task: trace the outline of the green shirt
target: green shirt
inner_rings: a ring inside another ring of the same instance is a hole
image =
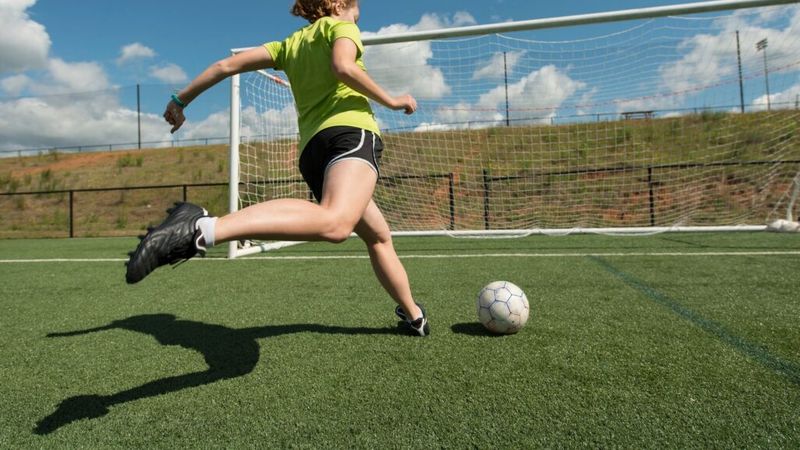
[[[365,129],[379,134],[377,123],[367,98],[338,80],[332,72],[331,68],[333,43],[340,38],[348,38],[357,45],[357,65],[366,71],[362,58],[363,48],[358,27],[355,23],[336,20],[330,17],[324,17],[297,31],[281,42],[271,42],[264,45],[274,61],[275,69],[284,71],[288,76],[296,105],[300,135],[299,149],[304,149],[309,140],[319,131],[335,126],[350,126]]]

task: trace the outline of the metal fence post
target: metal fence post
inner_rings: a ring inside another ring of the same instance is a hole
[[[655,200],[654,196],[653,175],[653,167],[648,167],[648,176],[649,198],[650,225],[654,227],[656,222],[655,217]]]
[[[450,171],[449,176],[449,198],[450,220],[450,225],[449,229],[454,232],[455,228],[455,208],[454,185],[454,173]]]
[[[488,170],[484,168],[483,171],[484,193],[484,222],[485,230],[489,230],[490,228],[489,201],[489,196],[490,182],[489,177]]]
[[[70,190],[69,193],[69,238],[74,238],[74,190]]]

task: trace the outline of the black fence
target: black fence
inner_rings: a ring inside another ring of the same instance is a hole
[[[43,197],[63,197],[51,203],[51,208],[66,208],[64,229],[45,231],[44,235],[36,237],[62,237],[65,230],[67,237],[72,238],[77,237],[76,226],[76,215],[80,214],[76,200],[81,194],[104,193],[125,193],[139,191],[151,191],[155,193],[158,201],[162,207],[167,206],[176,201],[196,201],[205,205],[207,204],[194,198],[199,195],[191,196],[190,192],[205,188],[215,188],[221,191],[226,203],[222,206],[217,205],[216,214],[223,214],[228,208],[227,201],[228,197],[229,183],[199,183],[191,184],[180,184],[119,187],[72,189],[20,192],[10,192],[0,193],[0,198]],[[388,183],[395,183],[407,180],[436,179],[447,179],[449,186],[449,196],[450,224],[452,230],[455,226],[455,214],[454,173],[447,174],[403,175],[385,177],[384,181]],[[138,214],[137,222],[141,226],[135,226],[131,229],[113,235],[132,236],[139,234],[139,230],[148,223],[153,223],[162,209],[154,208],[153,215],[143,214]],[[289,180],[265,180],[246,183],[252,186],[260,186],[288,184],[301,184],[305,186],[304,179],[291,179]],[[308,201],[313,201],[313,193],[305,187]],[[163,197],[156,195],[164,191],[174,191]],[[104,235],[103,230],[99,230],[99,234]],[[88,207],[94,208],[95,204]]]
[[[181,200],[185,202],[189,200],[189,190],[192,188],[227,187],[228,183],[201,183],[199,184],[183,184],[142,186],[120,187],[73,189],[43,191],[15,192],[0,193],[0,198],[29,197],[54,197],[59,198],[55,203],[56,208],[63,203],[65,203],[66,211],[66,227],[68,232],[67,236],[73,239],[76,235],[76,199],[80,194],[95,193],[109,193],[118,192],[122,193],[138,191],[151,191],[180,190],[181,194],[178,196],[171,196],[167,201],[171,202]],[[55,232],[50,237],[61,237],[61,233]],[[66,202],[61,201],[62,197],[66,197]],[[10,215],[6,214],[7,219]]]
[[[138,235],[147,223],[155,223],[163,218],[163,209],[176,201],[192,201],[205,205],[212,213],[223,214],[228,210],[228,183],[201,183],[162,185],[0,193],[0,200],[27,197],[56,197],[48,202],[40,201],[39,210],[51,210],[42,214],[42,222],[51,222],[51,229],[33,230],[38,219],[28,216],[25,223],[0,230],[0,237],[66,237],[72,238],[79,235],[128,236]],[[482,170],[482,189],[472,189],[469,199],[461,200],[471,205],[457,205],[457,198],[464,198],[457,185],[455,173],[387,176],[382,178],[381,184],[387,187],[406,183],[402,190],[416,189],[407,183],[422,180],[444,180],[447,184],[447,205],[442,201],[433,214],[450,215],[439,219],[450,230],[483,228],[487,230],[504,227],[509,223],[506,217],[508,206],[504,201],[507,197],[507,186],[494,187],[498,184],[521,182],[530,183],[555,177],[613,176],[617,174],[634,174],[641,186],[638,190],[647,196],[647,204],[636,223],[616,223],[615,226],[659,226],[659,189],[663,184],[658,175],[664,171],[709,169],[740,166],[788,166],[785,171],[793,173],[800,169],[800,160],[702,163],[684,163],[649,165],[628,165],[548,171],[527,171],[509,175],[494,175],[487,169]],[[78,233],[76,216],[84,217],[83,223],[91,223],[86,218],[102,208],[127,210],[123,219],[112,225],[99,223],[94,230]],[[86,194],[105,194],[119,193],[119,198],[110,200],[106,198],[90,200],[82,207],[78,206],[77,199]],[[247,184],[258,186],[281,184],[305,184],[301,179],[267,180]],[[12,215],[14,207],[14,201],[0,202],[0,210],[6,220]],[[150,193],[138,199],[125,197],[130,193],[139,191]],[[413,224],[397,223],[392,226],[399,230],[412,229]],[[769,211],[753,211],[754,217],[764,219]],[[482,213],[475,210],[480,203],[483,207]],[[127,214],[133,217],[133,223],[128,223]],[[314,199],[306,187],[308,200]],[[201,192],[210,188],[212,192]]]
[[[656,191],[662,183],[655,176],[658,171],[708,169],[730,167],[769,166],[800,165],[800,160],[782,160],[780,161],[755,161],[696,163],[682,163],[647,165],[623,165],[614,167],[594,168],[583,168],[570,170],[550,171],[531,171],[523,174],[499,176],[492,176],[489,170],[483,168],[483,181],[484,229],[488,230],[492,229],[491,200],[492,184],[498,182],[520,180],[531,180],[539,178],[596,175],[622,173],[635,173],[644,174],[641,179],[646,188],[648,203],[649,226],[653,227],[657,226],[657,198]]]

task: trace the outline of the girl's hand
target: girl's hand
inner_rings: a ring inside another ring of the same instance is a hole
[[[175,133],[182,125],[185,121],[185,117],[183,112],[183,108],[173,101],[171,99],[166,108],[166,110],[163,116],[168,123],[173,126],[170,133]]]
[[[393,98],[391,109],[396,110],[404,110],[407,115],[413,114],[417,108],[417,103],[414,97],[407,94]]]

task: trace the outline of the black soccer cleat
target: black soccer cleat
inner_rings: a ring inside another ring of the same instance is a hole
[[[157,268],[161,266],[187,260],[198,254],[205,255],[205,248],[199,245],[201,234],[196,224],[197,220],[208,215],[206,210],[196,205],[188,203],[176,203],[174,207],[167,210],[168,216],[158,227],[148,230],[135,250],[129,254],[130,258],[127,264],[126,282],[130,284],[139,282]]]
[[[401,319],[403,321],[408,321],[408,318],[404,310],[401,305],[397,305],[395,309],[395,313],[397,317]],[[420,304],[415,302],[415,303],[421,310],[424,307]]]
[[[400,305],[395,308],[395,314],[402,320],[401,325],[413,333],[420,336],[428,336],[430,333],[430,327],[427,318],[427,314],[423,305],[416,303],[422,312],[422,317],[411,322]]]

